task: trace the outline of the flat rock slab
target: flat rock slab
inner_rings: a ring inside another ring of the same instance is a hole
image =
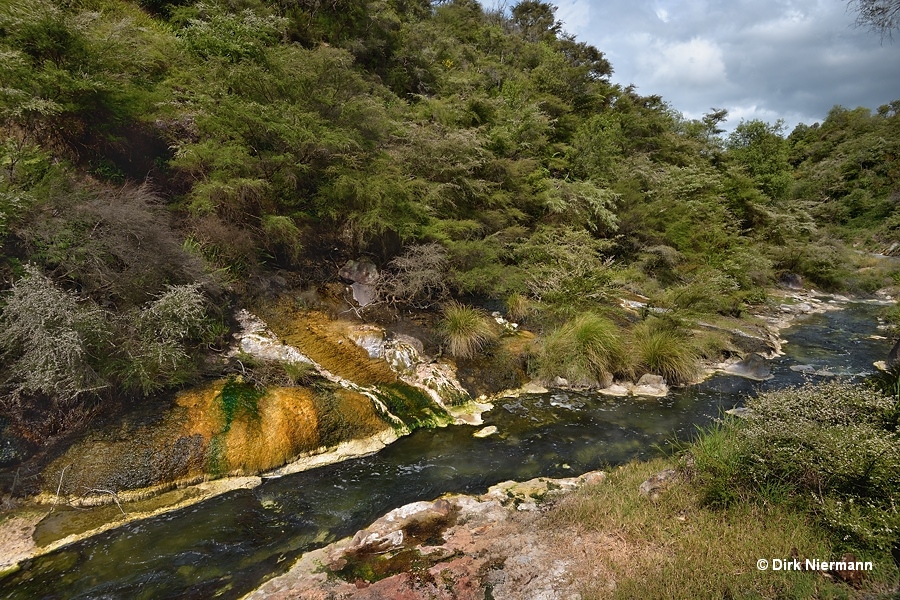
[[[605,472],[592,472],[576,478],[562,479],[537,478],[526,482],[502,482],[481,496],[449,496],[430,502],[415,502],[390,512],[353,536],[303,555],[288,572],[267,582],[249,594],[247,598],[273,600],[299,599],[484,600],[489,589],[492,597],[519,600],[540,598],[548,600],[578,597],[579,583],[568,571],[569,562],[551,547],[533,524],[537,514],[534,510],[521,510],[524,504],[540,505],[556,494],[561,494],[585,484],[599,484],[605,480]]]

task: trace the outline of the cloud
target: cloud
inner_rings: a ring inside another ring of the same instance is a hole
[[[649,78],[650,84],[701,86],[705,87],[727,84],[726,68],[721,48],[714,42],[697,36],[686,42],[669,42],[654,40],[651,50],[640,57],[641,73]]]
[[[580,37],[585,36],[590,34],[590,27],[591,5],[588,0],[563,0],[554,3],[557,7],[556,18],[564,23],[564,30]]]
[[[796,123],[821,121],[836,103],[852,109],[860,105],[873,109],[900,97],[900,39],[882,44],[878,35],[854,26],[855,14],[847,10],[848,0],[603,0],[549,0],[559,6],[556,17],[564,22],[564,29],[604,52],[614,68],[613,81],[624,86],[634,84],[640,94],[660,94],[673,108],[692,118],[698,118],[712,107],[729,109],[731,115],[725,127],[734,127],[742,118],[757,118],[770,122],[783,118],[789,131]]]

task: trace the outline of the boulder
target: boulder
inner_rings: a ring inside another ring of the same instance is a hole
[[[632,394],[636,396],[659,397],[665,397],[668,393],[668,387],[664,378],[658,375],[648,374],[643,375],[638,381],[636,385],[630,390]]]
[[[639,490],[640,494],[645,496],[654,501],[658,500],[661,492],[667,488],[677,477],[677,472],[673,469],[666,469],[649,478],[640,485]]]
[[[355,344],[366,351],[370,358],[385,358],[385,331],[380,327],[372,325],[355,325],[349,328],[347,335]]]
[[[352,282],[366,284],[373,284],[378,280],[380,275],[376,265],[369,259],[365,257],[356,260],[348,260],[345,264],[338,272],[339,276]]]
[[[771,371],[765,359],[757,353],[751,353],[744,359],[729,365],[722,369],[723,372],[729,374],[757,381],[765,381],[773,378]]]
[[[355,282],[350,286],[354,300],[356,301],[361,308],[373,303],[377,297],[377,293],[374,285],[370,284]]]
[[[888,370],[892,369],[897,366],[900,361],[900,340],[899,338],[890,351],[887,359],[886,363]]]
[[[780,274],[778,281],[779,285],[784,288],[798,290],[803,288],[803,282],[802,278],[799,274],[788,272]]]

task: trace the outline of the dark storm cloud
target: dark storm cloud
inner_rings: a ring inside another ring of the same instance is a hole
[[[558,0],[557,18],[563,20],[565,29],[605,52],[616,70],[612,80],[625,85],[634,83],[642,94],[659,94],[687,117],[698,118],[712,107],[729,109],[729,126],[734,126],[742,119],[785,120],[788,130],[799,122],[810,123],[821,120],[836,103],[849,108],[864,106],[874,109],[900,97],[900,41],[882,41],[879,35],[854,26],[855,17],[844,0],[624,0],[609,1]]]

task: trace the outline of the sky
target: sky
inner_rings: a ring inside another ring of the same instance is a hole
[[[713,109],[726,108],[730,114],[723,127],[730,130],[742,120],[758,119],[771,123],[783,118],[787,134],[799,123],[821,122],[835,104],[850,108],[864,106],[873,110],[900,97],[900,32],[894,32],[894,42],[855,24],[856,16],[843,0],[545,0],[558,7],[556,16],[565,31],[601,50],[614,67],[613,82],[625,85],[634,84],[641,95],[659,95],[687,118],[696,119]]]

